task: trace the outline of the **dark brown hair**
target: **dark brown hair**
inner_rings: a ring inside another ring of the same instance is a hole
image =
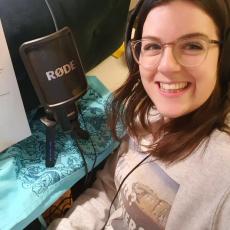
[[[230,65],[227,63],[230,59],[230,16],[228,0],[189,0],[204,10],[214,21],[219,31],[219,38],[222,42],[220,49],[220,53],[218,67],[218,79],[214,90],[208,100],[200,107],[196,110],[183,116],[173,119],[168,122],[163,124],[155,130],[151,129],[152,125],[149,119],[149,113],[155,106],[146,93],[140,80],[140,75],[138,70],[138,66],[131,55],[129,42],[131,34],[126,35],[126,58],[129,69],[129,76],[122,86],[114,92],[112,101],[109,107],[109,124],[113,134],[116,139],[121,139],[117,133],[117,126],[119,121],[130,135],[138,138],[140,137],[139,128],[140,126],[137,121],[137,117],[142,128],[148,133],[152,133],[154,139],[160,139],[157,144],[157,148],[154,144],[148,147],[153,156],[165,162],[172,163],[183,159],[190,155],[201,142],[209,138],[212,132],[216,129],[229,133],[229,128],[226,124],[226,119],[227,115],[230,111],[229,100]],[[144,0],[138,5],[141,5],[135,15],[135,20],[131,18],[136,30],[134,35],[134,39],[140,39],[142,35],[142,29],[146,18],[151,9],[159,5],[165,4],[175,0]]]

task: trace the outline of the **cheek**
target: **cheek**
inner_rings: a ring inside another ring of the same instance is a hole
[[[142,84],[147,94],[154,103],[155,95],[156,97],[157,84],[155,84],[155,77],[156,73],[152,71],[146,71],[145,69],[141,68],[140,69],[140,75]]]
[[[205,92],[211,94],[215,86],[217,81],[218,69],[217,65],[218,59],[217,54],[216,56],[208,58],[206,62],[199,68],[198,67],[196,71],[195,69],[194,77],[196,82],[196,87],[201,88],[204,90],[206,88]]]
[[[149,71],[145,69],[140,66],[139,69],[140,74],[142,82],[150,82],[154,81],[154,76],[155,78],[156,71]]]

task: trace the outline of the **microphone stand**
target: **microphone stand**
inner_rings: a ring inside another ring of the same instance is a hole
[[[46,148],[45,163],[46,167],[54,167],[54,166],[56,162],[55,146],[56,130],[56,121],[52,120],[45,116],[40,119],[42,123],[46,126]]]
[[[66,107],[60,107],[54,108],[52,112],[48,107],[45,111],[46,115],[40,118],[41,122],[45,125],[46,129],[46,154],[45,161],[46,167],[54,167],[57,158],[55,148],[56,131],[56,127],[57,123],[59,123],[65,133],[70,133],[73,139],[75,139],[77,145],[81,154],[81,149],[77,141],[77,138],[85,139],[89,139],[89,133],[81,128],[80,125],[78,118],[78,110],[73,102],[70,106]]]

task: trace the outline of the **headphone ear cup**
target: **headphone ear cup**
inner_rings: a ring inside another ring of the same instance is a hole
[[[130,40],[126,45],[125,53],[126,61],[129,71],[131,71],[131,67],[132,65],[131,62],[132,64],[131,58],[132,60],[132,53],[131,49]]]

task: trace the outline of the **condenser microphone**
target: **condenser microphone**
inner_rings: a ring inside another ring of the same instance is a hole
[[[64,27],[64,28],[46,36],[30,41],[23,43],[20,47],[19,51],[24,64],[36,93],[42,106],[43,106],[47,115],[41,118],[41,120],[47,127],[46,160],[46,165],[49,167],[54,165],[54,153],[55,149],[54,146],[55,130],[56,123],[59,124],[64,132],[70,132],[75,131],[80,138],[87,138],[88,136],[87,132],[81,129],[78,120],[78,109],[75,103],[82,96],[86,93],[88,87],[85,74],[81,62],[75,40],[69,27]]]

